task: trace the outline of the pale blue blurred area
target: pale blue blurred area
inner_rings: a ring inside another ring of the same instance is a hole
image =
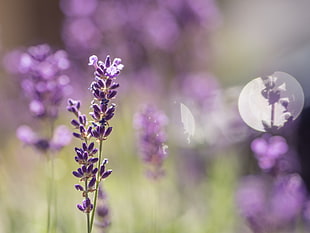
[[[289,0],[280,0],[270,1],[266,0],[258,1],[220,1],[220,7],[222,15],[222,21],[213,39],[215,58],[215,69],[219,79],[226,85],[243,85],[252,79],[263,75],[267,75],[271,74],[275,71],[283,71],[288,73],[295,77],[300,82],[304,89],[307,98],[309,95],[310,81],[309,77],[310,39],[310,28],[308,23],[310,20],[309,8],[310,10],[310,1],[304,0],[291,1]]]

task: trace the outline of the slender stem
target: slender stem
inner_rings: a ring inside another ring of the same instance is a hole
[[[91,232],[90,223],[90,217],[89,213],[86,214],[87,224],[87,233],[90,233]],[[89,198],[88,197],[88,187],[87,180],[86,178],[85,183],[86,194],[85,199]]]
[[[274,125],[274,119],[275,109],[275,105],[274,102],[271,106],[271,129]]]
[[[100,167],[102,160],[101,162],[102,158],[102,142],[104,141],[100,140],[99,147],[99,155],[98,166],[98,170],[96,179],[96,183],[94,199],[94,206],[92,211],[91,220],[90,230],[92,230],[93,225],[95,216],[96,206],[97,202],[98,192],[100,181]]]
[[[159,212],[160,202],[159,203],[160,197],[159,198],[160,193],[159,184],[159,180],[154,180],[153,183],[151,183],[153,190],[154,195],[153,202],[153,232],[155,233],[159,231],[158,227],[159,217]]]
[[[53,188],[54,190],[54,160],[50,154],[47,156],[49,159],[49,165],[50,165],[48,177],[48,181],[47,196],[48,207],[47,208],[47,228],[46,232],[49,233],[51,229],[52,208],[52,205],[54,194]]]

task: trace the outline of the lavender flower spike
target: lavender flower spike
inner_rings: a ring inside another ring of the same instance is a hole
[[[112,172],[112,170],[106,170],[105,166],[109,160],[101,158],[102,152],[102,145],[103,141],[107,140],[112,131],[112,127],[109,122],[114,116],[116,109],[116,104],[110,102],[116,98],[118,86],[120,85],[115,81],[123,67],[119,58],[114,59],[112,63],[109,56],[106,57],[105,62],[99,61],[96,55],[90,56],[88,65],[92,65],[95,69],[94,76],[94,80],[91,84],[89,89],[94,97],[89,107],[93,110],[89,114],[91,120],[84,114],[80,112],[80,101],[69,99],[67,109],[69,112],[73,113],[74,117],[71,121],[71,125],[75,128],[74,136],[82,140],[82,146],[79,148],[75,148],[75,155],[74,159],[80,167],[71,173],[77,178],[84,183],[84,186],[76,183],[75,189],[82,192],[84,200],[82,204],[78,204],[77,208],[86,214],[87,222],[87,232],[91,233],[94,220],[98,196],[100,182],[106,179]],[[90,201],[90,195],[93,191],[94,193],[92,200],[94,204]],[[98,147],[97,149],[94,142],[98,143]]]
[[[138,139],[139,143],[138,147],[139,147],[142,160],[149,166],[149,170],[147,171],[147,175],[155,179],[161,177],[164,173],[162,166],[164,160],[167,156],[167,151],[166,153],[167,145],[165,144],[166,140],[166,135],[164,131],[164,127],[167,123],[167,119],[166,115],[155,108],[154,106],[148,105],[140,112],[135,115],[134,124],[135,127],[138,132]]]

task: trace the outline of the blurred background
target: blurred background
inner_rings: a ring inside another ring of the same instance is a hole
[[[56,123],[70,127],[71,115],[65,110],[66,102],[69,97],[82,100],[82,111],[88,112],[92,96],[88,89],[93,77],[93,69],[87,66],[89,55],[96,54],[102,61],[108,53],[112,58],[120,57],[125,67],[118,79],[120,86],[116,100],[117,110],[111,123],[114,129],[112,135],[104,144],[104,156],[109,159],[108,167],[113,169],[113,174],[104,184],[111,217],[108,232],[145,232],[189,232],[193,233],[268,232],[307,232],[310,218],[306,190],[301,205],[281,212],[295,212],[289,218],[264,216],[264,210],[248,211],[257,208],[260,199],[266,208],[277,209],[273,201],[267,201],[273,191],[273,182],[280,182],[275,175],[261,170],[250,143],[262,134],[251,129],[242,122],[237,107],[239,93],[244,85],[254,78],[280,71],[287,72],[296,78],[303,88],[305,97],[305,110],[290,130],[276,133],[285,138],[290,149],[287,153],[291,165],[285,175],[300,174],[304,182],[295,177],[288,177],[290,187],[308,183],[308,119],[307,108],[309,104],[310,83],[308,76],[310,72],[310,29],[308,25],[310,2],[306,0],[243,1],[213,0],[146,0],[76,0],[42,1],[0,0],[0,54],[1,58],[0,83],[0,137],[0,232],[44,232],[46,225],[46,199],[48,172],[48,163],[36,149],[23,145],[16,136],[18,126],[26,124],[42,130],[45,124],[33,118],[28,109],[29,101],[23,93],[19,68],[19,56],[30,46],[47,43],[55,50],[66,50],[71,66],[66,72],[72,87],[63,100]],[[167,135],[168,155],[164,162],[165,177],[154,181],[145,176],[145,166],[139,155],[139,143],[133,123],[136,114],[144,104],[152,104],[165,113],[169,122],[165,129]],[[57,226],[55,232],[85,232],[85,216],[76,209],[76,203],[81,202],[81,195],[73,188],[77,180],[71,174],[76,167],[74,148],[80,144],[76,138],[55,156],[57,209]],[[194,117],[195,126],[185,126],[181,116],[180,103],[184,103]],[[256,199],[241,205],[238,197],[240,192]],[[281,204],[293,199],[297,196],[290,189],[290,195],[281,197]],[[244,192],[244,183],[249,184],[251,192]],[[257,194],[257,189],[266,190],[266,194]],[[195,127],[195,134],[188,133]]]

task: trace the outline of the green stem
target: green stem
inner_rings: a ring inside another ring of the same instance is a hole
[[[49,157],[48,155],[50,165],[48,177],[48,181],[47,196],[48,207],[47,208],[47,228],[46,232],[48,233],[51,231],[51,227],[52,209],[52,203],[54,199],[54,160],[50,154]]]
[[[87,233],[90,233],[91,232],[90,221],[90,217],[89,213],[86,214],[87,222]],[[86,178],[85,183],[86,194],[85,198],[87,199],[88,197],[88,190],[87,186],[88,188],[87,180]]]
[[[100,167],[102,160],[101,162],[102,158],[102,142],[104,141],[100,140],[99,147],[99,155],[98,166],[98,170],[96,180],[95,192],[94,199],[94,204],[93,204],[94,206],[92,211],[90,227],[90,232],[92,229],[93,225],[95,216],[96,208],[98,193],[99,186],[100,182]]]

